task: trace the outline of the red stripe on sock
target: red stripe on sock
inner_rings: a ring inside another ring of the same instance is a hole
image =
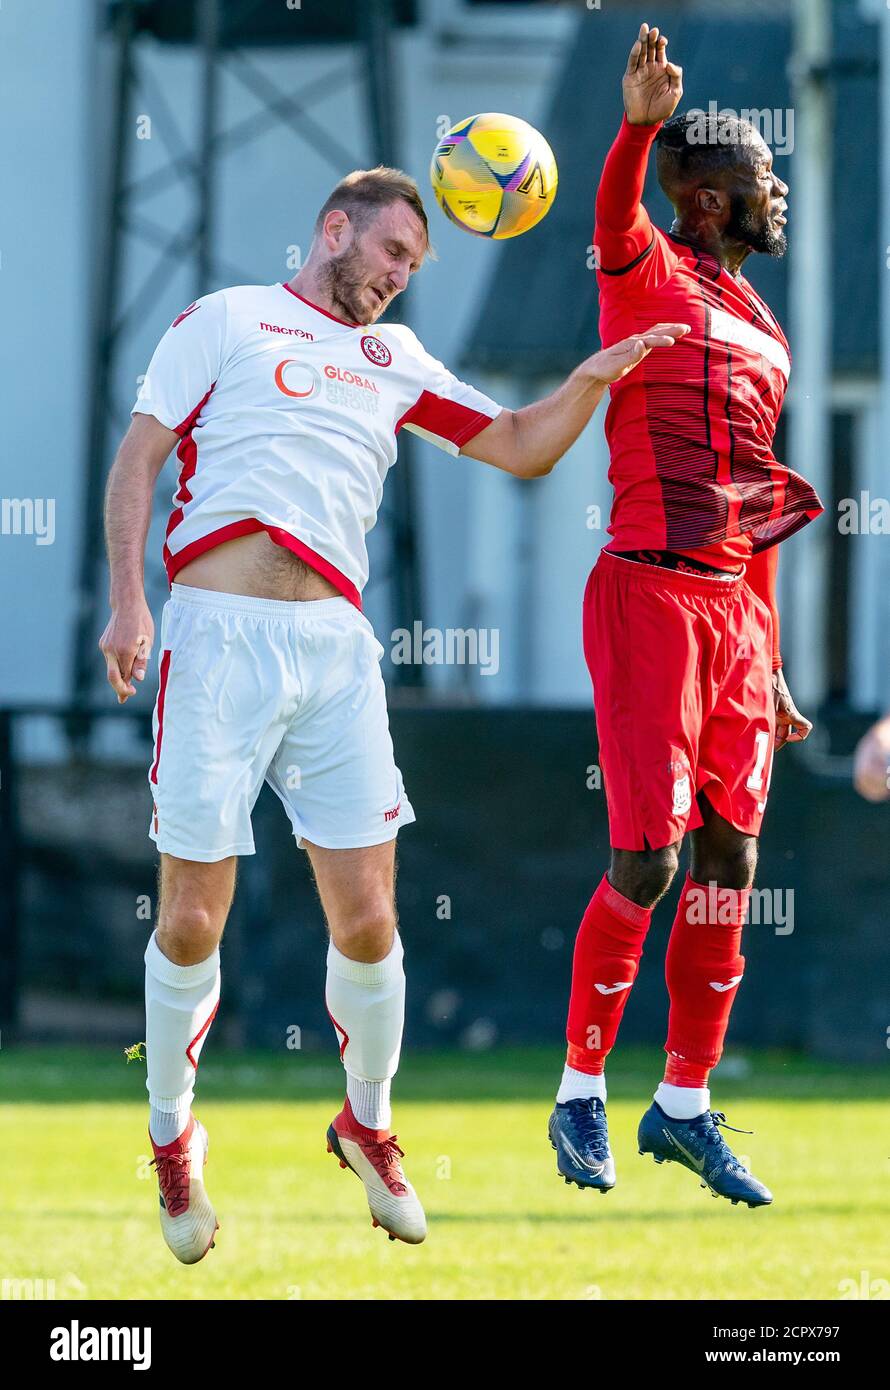
[[[349,1037],[346,1031],[334,1018],[326,1004],[326,1010],[334,1028],[338,1034],[342,1034],[343,1040],[340,1045],[339,1052],[341,1063],[343,1060],[345,1050],[349,1042]]]
[[[198,1067],[198,1061],[193,1054],[192,1049],[197,1045],[207,1032],[216,1015],[219,1005],[219,999],[208,1018],[199,1031],[187,1046],[186,1051],[187,1058],[196,1071]]]

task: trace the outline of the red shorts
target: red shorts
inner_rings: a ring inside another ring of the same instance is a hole
[[[665,847],[703,824],[696,796],[703,791],[716,812],[744,834],[759,835],[770,778],[774,743],[775,715],[772,682],[772,619],[767,607],[746,584],[742,575],[729,581],[628,561],[602,552],[589,578],[584,599],[583,626],[585,655],[593,683],[596,718],[612,848],[630,850]]]

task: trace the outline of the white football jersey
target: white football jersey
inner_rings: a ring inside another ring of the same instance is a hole
[[[170,581],[187,562],[221,542],[261,529],[323,574],[357,606],[369,573],[365,536],[375,523],[386,473],[396,460],[398,431],[407,427],[453,455],[498,415],[503,407],[461,380],[425,350],[410,327],[397,324],[354,325],[310,303],[284,283],[223,289],[194,302],[175,319],[155,350],[132,412],[150,414],[181,437],[177,452],[181,467],[167,530],[164,559]]]

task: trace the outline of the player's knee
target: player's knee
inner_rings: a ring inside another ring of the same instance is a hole
[[[157,928],[157,939],[159,947],[165,956],[176,964],[185,965],[196,964],[210,956],[219,943],[222,927],[215,914],[201,904],[174,901],[164,905]]]
[[[749,888],[754,882],[757,860],[757,839],[752,836],[739,835],[734,840],[715,845],[701,845],[693,848],[690,866],[690,874],[694,882],[704,885],[715,882],[718,886],[739,890]]]
[[[653,907],[669,888],[677,870],[679,859],[679,845],[670,845],[656,850],[630,851],[613,851],[609,877],[611,883],[622,895],[638,905],[648,908]]]
[[[395,929],[395,913],[391,900],[381,896],[380,900],[364,902],[348,913],[341,914],[338,920],[329,922],[335,947],[351,959],[366,963],[375,963],[385,958],[391,951]]]

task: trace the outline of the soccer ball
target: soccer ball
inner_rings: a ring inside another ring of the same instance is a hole
[[[499,113],[482,113],[458,122],[438,142],[431,161],[430,176],[435,195],[447,218],[467,232],[494,239],[506,239],[528,231],[546,215],[555,198],[558,179],[556,162],[549,144],[537,130],[520,118]]]

